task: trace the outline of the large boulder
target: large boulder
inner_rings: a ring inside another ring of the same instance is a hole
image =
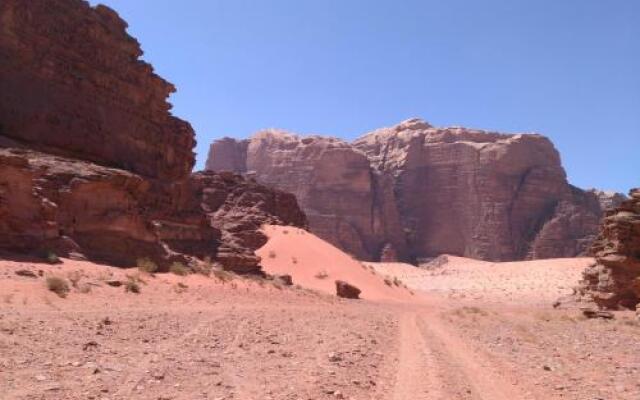
[[[596,259],[596,263],[584,271],[580,289],[580,293],[588,299],[593,301],[602,308],[625,308],[634,309],[640,302],[640,189],[635,189],[630,192],[630,199],[624,201],[616,207],[608,211],[602,222],[599,234],[591,249],[592,253]]]
[[[261,131],[250,139],[235,143],[229,138],[212,143],[208,165],[217,170],[231,170],[251,174],[260,182],[295,193],[309,220],[311,230],[328,241],[359,257],[374,260],[395,258],[412,261],[431,258],[444,253],[497,261],[533,258],[568,257],[583,254],[595,236],[605,200],[594,192],[586,192],[568,184],[558,153],[547,137],[535,134],[503,134],[459,127],[437,128],[419,119],[414,119],[369,133],[349,144],[339,139],[317,136],[304,137],[276,130]]]
[[[355,286],[345,281],[339,280],[335,280],[336,290],[336,295],[339,297],[353,299],[358,299],[361,292],[361,290]]]

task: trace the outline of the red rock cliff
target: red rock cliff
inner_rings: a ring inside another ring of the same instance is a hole
[[[73,255],[125,266],[133,266],[138,258],[149,257],[164,269],[173,261],[192,262],[197,258],[212,257],[229,269],[243,273],[260,271],[259,259],[253,252],[265,239],[259,230],[262,223],[306,225],[306,219],[292,195],[273,190],[236,176],[209,173],[192,175],[194,134],[189,124],[172,116],[166,98],[175,88],[153,73],[151,66],[139,60],[141,46],[125,32],[126,24],[115,12],[103,6],[91,7],[82,0],[0,0],[0,249],[32,253],[52,251],[60,255]]]
[[[1,0],[0,5],[0,135],[12,140],[14,144],[128,170],[144,176],[173,179],[188,177],[194,164],[194,133],[188,123],[170,115],[167,96],[175,90],[174,86],[153,73],[153,67],[139,59],[142,53],[138,42],[126,33],[127,24],[112,10],[104,6],[91,7],[82,0]]]
[[[436,128],[421,120],[413,119],[392,127],[378,130],[365,135],[350,144],[337,139],[316,136],[306,137],[275,131],[260,132],[251,138],[245,155],[243,147],[214,141],[210,155],[225,155],[208,163],[218,168],[254,173],[259,181],[295,193],[308,216],[311,229],[324,238],[359,257],[375,259],[394,253],[399,259],[410,260],[433,257],[445,253],[496,261],[573,256],[584,253],[595,236],[602,211],[597,195],[573,187],[567,183],[558,152],[547,138],[533,134],[509,135],[463,128]],[[226,159],[240,160],[246,158],[246,165],[224,163]]]

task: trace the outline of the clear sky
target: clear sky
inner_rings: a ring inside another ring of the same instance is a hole
[[[197,133],[198,169],[203,166],[210,141],[223,136],[246,137],[261,128],[278,127],[301,133],[317,133],[341,137],[349,140],[378,127],[389,126],[411,117],[420,117],[437,126],[456,125],[509,132],[538,132],[549,136],[559,149],[571,183],[581,187],[595,187],[625,191],[640,184],[640,0],[257,0],[102,0],[129,22],[129,32],[141,42],[146,60],[152,63],[158,73],[179,87],[172,99],[175,114],[191,122]]]

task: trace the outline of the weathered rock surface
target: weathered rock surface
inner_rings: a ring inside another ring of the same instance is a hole
[[[419,119],[412,119],[390,128],[381,129],[365,135],[350,144],[338,139],[316,136],[304,137],[276,130],[260,131],[248,141],[235,142],[227,138],[211,145],[209,168],[251,173],[260,182],[295,193],[309,220],[311,231],[359,257],[375,260],[392,255],[402,260],[429,258],[445,253],[494,261],[573,256],[583,253],[595,236],[602,211],[601,198],[593,192],[586,192],[569,185],[557,151],[546,137],[535,134],[504,134],[464,128],[436,128]]]
[[[635,189],[630,192],[630,199],[624,201],[615,208],[608,211],[602,223],[598,237],[591,249],[597,263],[584,271],[580,289],[581,294],[586,296],[602,308],[625,308],[634,309],[640,302],[640,189]]]
[[[138,58],[142,55],[139,43],[125,32],[127,25],[113,10],[101,5],[92,8],[87,2],[79,0],[1,0],[0,5],[0,136],[32,149],[95,162],[102,165],[128,170],[144,176],[174,179],[188,177],[194,164],[194,133],[189,124],[168,113],[171,106],[166,99],[175,90],[174,86],[155,74],[152,67]]]
[[[273,189],[229,172],[214,173],[209,171],[195,173],[192,178],[192,184],[201,202],[201,206],[208,217],[212,226],[221,232],[221,245],[218,249],[217,258],[227,268],[241,273],[258,272],[260,258],[253,253],[268,241],[260,229],[263,224],[296,226],[306,228],[307,222],[305,214],[301,211],[293,194]]]
[[[173,261],[191,262],[196,258],[209,257],[238,272],[259,272],[259,258],[252,252],[267,239],[259,231],[261,223],[306,225],[306,219],[292,195],[273,190],[231,174],[199,173],[192,175],[194,135],[189,124],[172,116],[166,99],[174,87],[153,73],[151,66],[137,59],[142,53],[137,42],[125,32],[126,24],[115,12],[103,6],[91,7],[82,0],[43,0],[35,1],[3,0],[0,4],[0,249],[24,252],[74,254],[118,265],[133,266],[138,258],[149,257],[164,269]]]

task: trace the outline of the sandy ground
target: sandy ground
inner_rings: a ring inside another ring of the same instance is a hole
[[[296,227],[265,226],[264,230],[269,238],[268,243],[256,252],[262,259],[262,264],[265,271],[271,274],[286,274],[291,275],[295,283],[307,288],[330,294],[336,294],[335,281],[342,280],[355,285],[362,291],[359,297],[370,300],[411,301],[412,295],[408,289],[392,285],[385,284],[383,277],[375,273],[375,271],[327,242],[310,233]]]
[[[123,287],[111,287],[106,282],[137,277],[138,272],[70,260],[55,266],[23,261],[0,261],[0,399],[245,399],[434,399],[513,400],[518,399],[639,400],[640,326],[629,313],[617,313],[614,320],[586,320],[577,308],[553,309],[547,300],[569,290],[587,259],[559,260],[531,263],[492,264],[453,258],[449,264],[427,271],[404,265],[375,265],[379,275],[396,275],[417,292],[404,300],[405,289],[392,287],[393,298],[384,300],[343,300],[323,292],[236,277],[226,283],[215,277],[141,274],[141,294],[126,293]],[[46,276],[81,278],[64,299],[46,289]],[[382,278],[357,265],[352,268],[378,280],[359,282],[351,270],[347,276],[366,289]],[[32,270],[37,277],[17,276],[16,270]],[[309,263],[312,277],[319,265]],[[308,261],[300,259],[296,265],[303,266]],[[329,275],[336,273],[326,265]]]

